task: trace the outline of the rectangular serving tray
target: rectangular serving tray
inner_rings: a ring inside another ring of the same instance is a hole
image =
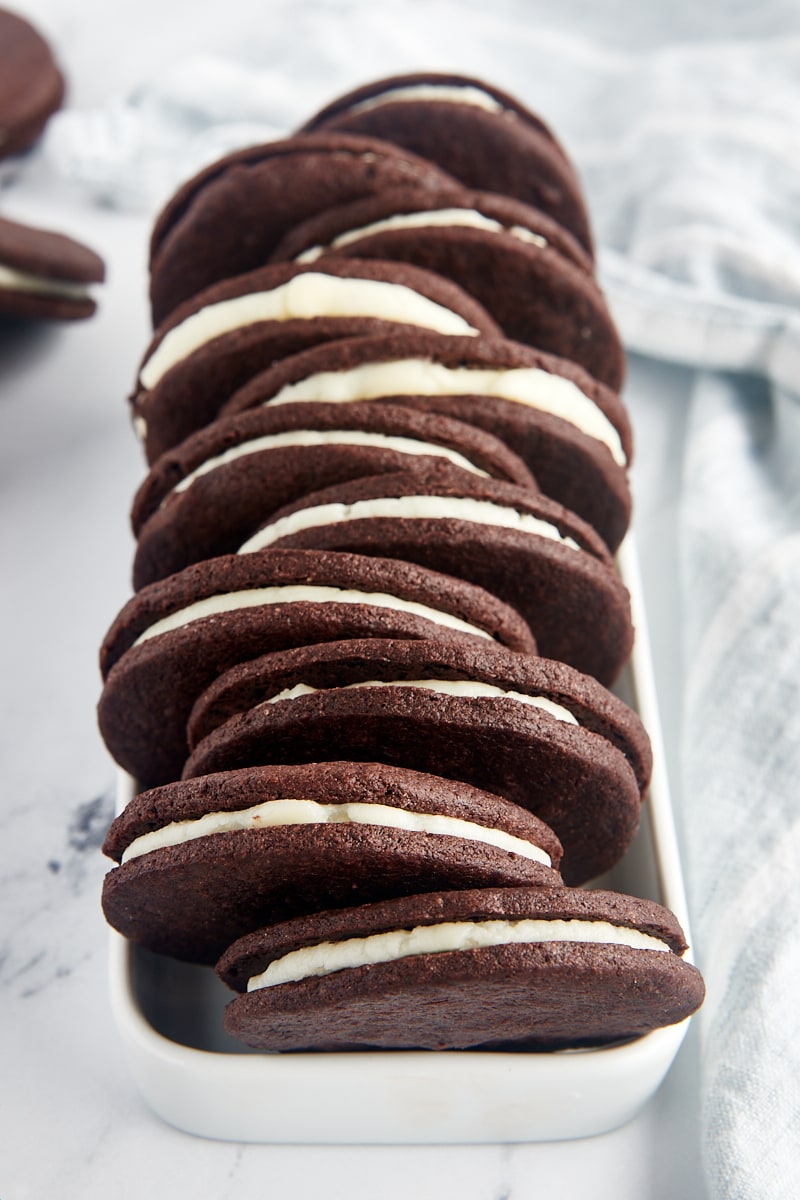
[[[112,1009],[132,1075],[145,1100],[163,1120],[185,1131],[213,1139],[280,1144],[436,1144],[526,1142],[580,1138],[614,1129],[634,1116],[661,1084],[687,1032],[688,1020],[618,1047],[550,1053],[503,1053],[472,1051],[263,1054],[250,1051],[224,1034],[221,1015],[232,995],[209,968],[176,962],[133,945],[112,931],[110,949],[110,990]],[[621,864],[595,884],[662,902],[676,914],[690,941],[685,894],[671,805],[636,548],[630,533],[618,554],[619,570],[630,592],[637,639],[631,661],[615,690],[639,713],[652,739],[654,762],[652,781],[639,832]],[[133,780],[120,774],[118,802],[121,808],[133,795]]]

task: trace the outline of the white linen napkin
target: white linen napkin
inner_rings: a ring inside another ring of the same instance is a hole
[[[548,119],[576,162],[585,184],[598,243],[601,276],[629,349],[695,366],[681,504],[682,585],[686,680],[681,823],[696,955],[708,982],[708,999],[701,1013],[703,1138],[709,1192],[726,1200],[800,1196],[800,1003],[800,942],[794,930],[800,902],[800,395],[800,12],[791,0],[638,3],[630,0],[563,0],[558,5],[520,0],[424,0],[375,4],[358,0],[270,3],[268,22],[255,22],[251,6],[231,0],[231,12],[240,12],[241,52],[223,60],[205,53],[143,84],[137,95],[99,112],[65,111],[52,121],[43,152],[49,165],[106,203],[157,208],[180,180],[230,148],[288,133],[334,95],[370,78],[404,70],[433,69],[475,74],[502,85]]]

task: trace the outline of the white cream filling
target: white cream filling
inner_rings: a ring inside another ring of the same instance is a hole
[[[627,461],[619,433],[600,408],[571,381],[562,376],[534,367],[501,368],[450,367],[430,360],[409,358],[387,362],[365,364],[348,370],[322,372],[286,385],[265,403],[271,405],[307,400],[326,402],[358,402],[385,396],[418,395],[478,395],[499,398],[531,407],[561,418],[607,447],[617,463],[624,466]]]
[[[490,633],[451,614],[434,609],[424,604],[383,593],[337,588],[332,586],[294,584],[257,588],[207,597],[168,615],[155,622],[141,633],[132,645],[137,646],[150,638],[184,627],[194,621],[241,609],[275,604],[298,603],[333,603],[368,606],[393,610],[421,617],[444,627],[492,640]]]
[[[389,321],[423,327],[447,335],[475,336],[477,332],[463,317],[405,286],[385,281],[335,276],[322,273],[310,272],[298,275],[270,291],[249,293],[208,305],[189,316],[167,333],[140,370],[140,383],[146,390],[154,387],[169,370],[202,346],[225,333],[262,321],[283,321],[324,317],[344,318],[358,316],[379,318]]]
[[[504,689],[496,685],[474,680],[417,679],[413,680],[370,680],[335,686],[335,691],[352,690],[366,688],[407,688],[429,690],[438,694],[469,698],[509,699],[541,710],[558,720],[577,726],[579,722],[568,709],[545,696],[535,695]],[[281,701],[315,693],[322,690],[303,683],[299,683],[269,698],[261,707]]]
[[[488,111],[498,113],[506,111],[497,99],[482,89],[473,85],[463,85],[427,83],[397,87],[355,103],[345,111],[349,114],[364,112],[389,104],[399,102],[440,102],[471,105]]]
[[[183,492],[199,477],[248,455],[279,448],[342,445],[372,447],[414,456],[434,456],[444,458],[462,469],[486,478],[488,473],[477,467],[460,453],[448,447],[407,437],[353,430],[303,430],[285,431],[252,439],[230,448],[221,454],[207,460],[186,476],[171,491],[175,493]]]
[[[582,549],[572,538],[562,535],[555,525],[538,517],[486,501],[467,497],[419,496],[382,497],[349,503],[332,503],[298,509],[259,530],[239,548],[238,554],[255,552],[304,530],[364,519],[460,520],[477,524],[511,529],[540,536],[577,550]]]
[[[48,278],[23,271],[0,264],[0,289],[73,300],[83,300],[90,297],[90,290],[87,284]]]
[[[441,227],[469,227],[492,233],[507,233],[521,241],[543,247],[548,244],[544,237],[518,225],[505,226],[499,221],[474,210],[458,208],[405,213],[378,220],[362,227],[348,230],[338,235],[326,246],[314,246],[297,256],[295,261],[302,263],[313,263],[328,249],[339,249],[363,238],[382,233],[407,229]]]
[[[152,851],[180,845],[203,837],[230,832],[302,825],[348,824],[375,826],[431,835],[457,837],[493,846],[551,867],[551,859],[547,852],[529,841],[496,828],[484,827],[474,822],[444,815],[416,812],[377,803],[360,802],[322,803],[308,799],[282,798],[263,802],[243,810],[207,813],[198,818],[174,822],[135,838],[122,854],[123,863]]]
[[[670,947],[662,940],[635,929],[613,925],[609,922],[579,919],[545,919],[462,921],[397,930],[334,942],[327,942],[292,951],[270,963],[266,970],[251,977],[248,982],[248,991],[333,973],[338,971],[398,960],[411,956],[513,944],[538,944],[547,942],[604,944],[671,953]]]

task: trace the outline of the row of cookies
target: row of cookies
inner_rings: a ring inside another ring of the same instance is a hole
[[[574,889],[618,862],[635,833],[650,774],[650,744],[637,716],[608,690],[629,655],[633,635],[628,597],[611,558],[629,523],[630,424],[619,397],[623,352],[593,272],[591,238],[578,182],[564,153],[539,120],[497,89],[453,77],[409,77],[364,88],[324,110],[293,138],[228,156],[179,190],[156,223],[150,251],[154,330],[130,402],[150,470],[133,503],[135,592],[103,642],[100,726],[112,755],[144,788],[112,825],[105,849],[121,865],[107,875],[103,909],[116,929],[162,953],[213,964],[241,995],[225,1020],[237,1037],[265,1049],[599,1044],[680,1019],[700,1003],[703,988],[673,917],[646,901]]]

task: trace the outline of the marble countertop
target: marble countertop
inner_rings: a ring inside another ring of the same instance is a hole
[[[94,709],[99,690],[97,650],[108,624],[128,596],[132,545],[127,510],[145,469],[126,412],[126,398],[148,335],[145,260],[150,218],[100,208],[31,171],[0,193],[0,212],[35,224],[52,225],[88,242],[105,257],[109,272],[95,319],[68,327],[0,327],[0,485],[3,491],[2,555],[2,800],[0,810],[0,1032],[2,1136],[0,1191],[7,1200],[51,1194],[61,1199],[186,1194],[214,1197],[324,1193],[331,1198],[458,1195],[463,1200],[555,1194],[624,1200],[703,1196],[697,1129],[697,1037],[690,1033],[664,1085],[636,1119],[612,1134],[572,1143],[467,1147],[303,1147],[244,1145],[200,1140],[167,1127],[144,1105],[128,1072],[107,999],[107,936],[98,899],[106,864],[99,850],[113,807],[114,768],[96,731]],[[675,528],[685,415],[692,374],[677,367],[634,358],[626,394],[637,436],[638,458],[634,472],[635,520],[672,787],[681,716]],[[66,4],[51,5],[73,66],[80,58],[87,72],[101,52],[78,13],[92,15],[89,3],[73,6],[75,23],[65,21]],[[34,18],[49,6],[27,5]]]

